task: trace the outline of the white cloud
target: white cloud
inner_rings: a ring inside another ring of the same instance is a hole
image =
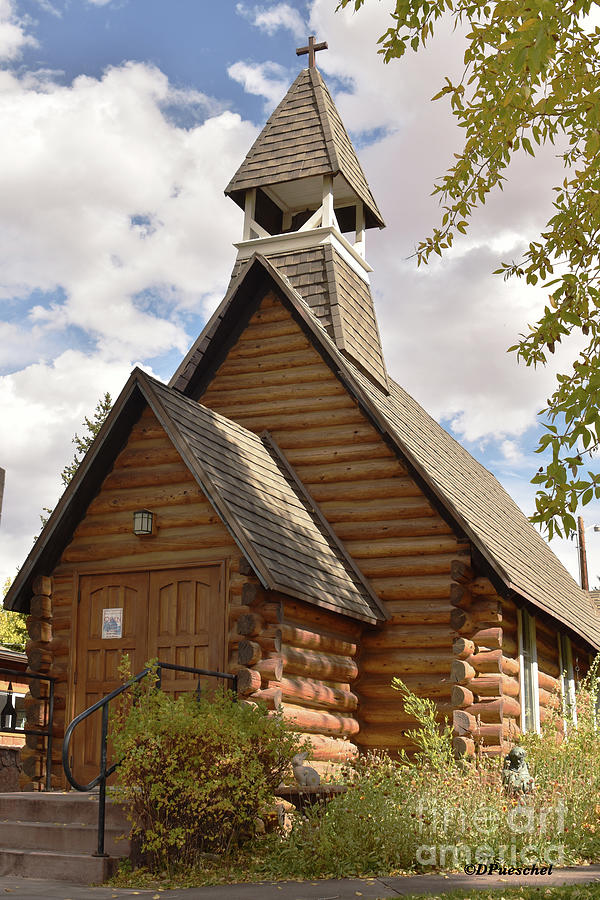
[[[198,92],[175,91],[162,73],[152,66],[132,63],[108,70],[102,78],[80,77],[68,86],[57,84],[48,73],[40,80],[29,73],[20,78],[7,70],[0,72],[0,120],[9,124],[11,140],[0,142],[0,305],[5,307],[0,335],[0,369],[13,373],[0,377],[0,465],[7,470],[0,559],[1,576],[13,575],[38,532],[41,507],[54,505],[61,491],[59,472],[72,456],[71,437],[107,389],[116,397],[135,362],[173,352],[177,362],[193,338],[201,320],[224,294],[235,256],[232,241],[241,236],[241,213],[222,191],[254,139],[256,129]],[[203,115],[203,122],[187,129],[173,123],[173,105],[188,110],[191,103]],[[194,334],[186,333],[185,322],[195,315]]]
[[[523,454],[517,442],[513,440],[505,439],[507,440],[502,441],[500,448],[503,456],[506,461],[513,464],[518,464],[522,462],[523,458]]]
[[[48,0],[36,0],[41,9],[57,18],[62,18],[62,12]]]
[[[278,64],[270,61],[263,63],[249,63],[238,61],[230,66],[227,71],[229,76],[242,85],[246,92],[259,96],[263,96],[266,100],[265,106],[268,112],[282,99],[289,87],[289,81],[285,69]]]
[[[522,434],[535,423],[537,414],[552,388],[555,373],[559,365],[567,362],[567,355],[562,349],[547,368],[530,369],[518,364],[515,355],[507,351],[543,299],[539,292],[529,291],[525,286],[508,284],[490,274],[498,261],[497,256],[484,244],[465,253],[430,265],[426,270],[415,271],[413,260],[398,259],[394,254],[396,244],[391,235],[381,237],[376,252],[370,258],[377,274],[375,278],[377,305],[387,362],[392,374],[435,417],[447,421],[462,439],[472,442],[491,438],[506,440]]]
[[[46,81],[43,92],[7,72],[0,73],[0,119],[10,123],[11,140],[0,145],[0,300],[35,291],[63,293],[49,308],[38,303],[30,313],[30,325],[49,331],[74,327],[85,330],[101,347],[111,347],[112,352],[150,357],[175,347],[183,353],[190,339],[177,318],[181,310],[201,310],[204,296],[224,291],[233,255],[231,244],[240,231],[240,214],[221,192],[254,138],[254,129],[229,111],[213,115],[192,129],[178,128],[162,110],[175,104],[194,104],[212,110],[216,104],[197,92],[174,91],[163,73],[150,66],[132,63],[108,70],[101,79],[80,76],[68,87]]]
[[[6,470],[6,478],[0,549],[0,580],[14,576],[16,565],[23,561],[41,527],[39,517],[43,507],[53,508],[63,490],[59,472],[73,457],[72,435],[76,432],[82,433],[81,422],[92,413],[98,400],[107,390],[116,399],[133,365],[132,361],[101,354],[88,354],[68,349],[51,363],[36,363],[0,380],[0,407],[2,411],[2,428],[0,434],[0,462]]]
[[[23,21],[17,16],[13,0],[0,0],[0,61],[12,61],[19,57],[23,48],[27,46],[35,46],[37,42],[34,37],[26,33]]]
[[[389,4],[367,3],[355,14],[352,3],[339,12],[328,0],[314,0],[310,16],[310,28],[318,40],[327,39],[329,50],[318,53],[317,64],[324,74],[341,80],[345,90],[336,92],[335,100],[346,127],[355,133],[381,128],[406,130],[419,121],[423,115],[429,120],[430,99],[439,89],[443,74],[456,74],[453,69],[462,74],[462,51],[461,36],[445,24],[438,24],[435,42],[417,54],[409,53],[401,60],[385,65],[378,51],[378,39],[391,25]]]
[[[306,25],[298,10],[286,3],[280,3],[270,7],[257,6],[249,8],[246,4],[238,3],[236,7],[237,12],[247,18],[257,27],[271,35],[281,28],[291,31],[293,35],[300,38],[305,36],[306,30]]]
[[[208,96],[202,92],[191,89],[180,89],[169,85],[168,93],[165,99],[165,103],[170,106],[179,107],[189,110],[195,107],[202,111],[211,115],[217,115],[225,110],[224,105],[212,97]]]

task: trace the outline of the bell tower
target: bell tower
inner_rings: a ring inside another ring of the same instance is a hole
[[[309,54],[309,66],[298,75],[282,102],[276,108],[224,192],[244,210],[242,240],[235,244],[238,254],[232,277],[236,278],[246,261],[257,252],[269,259],[289,281],[342,352],[375,383],[387,393],[387,378],[370,288],[371,269],[365,257],[366,229],[385,226],[349,137],[323,79],[315,65],[315,52],[328,48],[326,43],[316,44],[312,35],[306,47],[298,48],[297,55]]]

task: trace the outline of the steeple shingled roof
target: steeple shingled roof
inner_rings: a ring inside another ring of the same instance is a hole
[[[317,68],[307,68],[300,73],[281,102],[274,111],[224,192],[243,208],[244,202],[243,194],[248,189],[278,184],[312,176],[341,174],[351,188],[365,204],[366,227],[384,227],[384,223],[352,144],[329,92]]]

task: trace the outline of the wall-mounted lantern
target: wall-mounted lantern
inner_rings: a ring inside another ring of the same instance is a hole
[[[134,535],[147,536],[155,534],[155,525],[154,516],[152,512],[146,509],[144,509],[133,512],[133,531]]]

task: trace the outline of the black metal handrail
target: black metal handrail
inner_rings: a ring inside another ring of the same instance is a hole
[[[98,839],[97,850],[93,855],[100,857],[109,856],[105,852],[105,827],[106,781],[120,765],[121,759],[107,768],[108,707],[111,701],[152,672],[157,672],[156,688],[160,689],[163,669],[186,672],[196,675],[214,677],[232,681],[234,695],[237,691],[237,677],[232,674],[159,662],[154,666],[149,666],[75,717],[66,729],[62,750],[62,764],[68,782],[79,792],[89,792],[99,785]],[[82,785],[74,778],[69,761],[69,747],[74,730],[79,724],[101,708],[102,710],[102,719],[100,745],[100,773],[86,785]],[[198,697],[200,694],[200,679],[197,688]]]
[[[47,702],[47,729],[22,727],[17,727],[15,718],[15,725],[7,727],[0,722],[0,733],[10,733],[22,735],[30,734],[47,738],[46,755],[46,790],[50,792],[51,786],[53,727],[55,678],[44,674],[6,668],[0,668],[0,675],[4,674],[12,676],[10,681],[21,681],[26,679],[30,682],[34,680],[43,680],[49,683],[48,697],[42,699]]]

